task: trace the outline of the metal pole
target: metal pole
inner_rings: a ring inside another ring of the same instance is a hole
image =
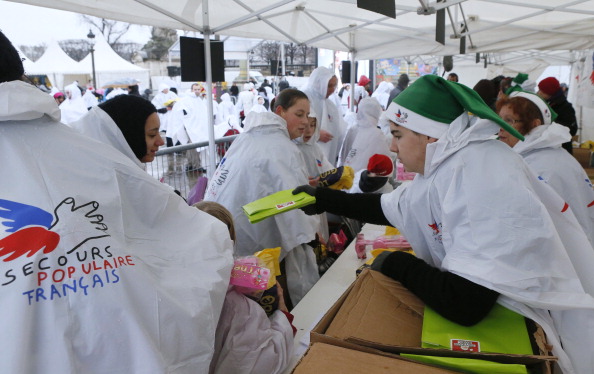
[[[283,77],[286,76],[285,56],[285,54],[284,43],[281,42],[280,46],[281,54],[281,72]]]
[[[207,106],[207,111],[209,122],[208,130],[209,142],[209,164],[207,168],[207,178],[210,180],[214,174],[216,166],[216,151],[214,137],[213,101],[212,94],[212,71],[211,60],[210,37],[209,17],[208,12],[208,0],[204,0],[202,3],[203,17],[203,22],[204,32],[203,30],[206,65]]]
[[[93,87],[95,89],[97,89],[96,82],[96,75],[95,66],[94,53],[95,51],[93,46],[91,46],[91,51],[90,49],[92,64],[92,69]]]

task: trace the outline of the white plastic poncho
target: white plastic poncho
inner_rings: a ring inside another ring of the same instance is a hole
[[[320,174],[329,170],[334,169],[334,167],[327,159],[320,147],[317,141],[319,138],[319,126],[316,126],[315,132],[309,141],[305,142],[302,136],[294,140],[295,144],[297,145],[303,156],[308,174],[308,177],[314,178],[319,176]],[[327,214],[323,213],[318,215],[320,222],[318,231],[326,242],[329,238],[329,230]],[[316,117],[314,110],[310,109],[309,117]]]
[[[292,327],[286,316],[278,309],[269,317],[258,303],[231,289],[228,293],[224,303],[216,333],[215,352],[210,370],[210,374],[257,374],[264,373],[271,374],[282,373],[287,367],[292,356],[294,339]]]
[[[3,371],[17,373],[207,373],[214,348],[215,330],[227,288],[232,262],[232,245],[225,225],[207,214],[191,207],[119,152],[85,136],[58,122],[60,113],[53,99],[32,86],[17,81],[0,84],[0,149],[10,161],[0,165],[2,217],[0,237],[2,286],[0,292],[2,311],[0,329],[7,338],[0,343],[0,357]]]
[[[285,120],[270,111],[263,113],[250,113],[246,118],[246,126],[243,133],[236,138],[223,158],[209,183],[205,195],[205,200],[218,202],[231,211],[234,219],[237,239],[236,244],[236,253],[241,256],[247,256],[266,248],[281,247],[281,259],[287,257],[286,268],[288,283],[288,290],[294,305],[319,278],[313,251],[303,244],[314,240],[318,224],[318,217],[310,217],[298,209],[271,217],[255,224],[251,224],[242,210],[243,205],[282,190],[292,189],[308,183],[308,176],[302,154],[294,143],[290,140]],[[299,291],[292,287],[300,287]]]
[[[113,120],[105,111],[98,107],[93,107],[87,114],[77,121],[73,122],[69,126],[84,135],[113,147],[125,155],[138,166],[144,169],[144,165],[140,161],[135,155],[126,140],[122,132]]]
[[[151,101],[152,104],[158,109],[163,108],[165,107],[164,103],[170,100],[174,99],[178,97],[174,92],[170,91],[170,90],[166,93],[162,92],[166,89],[170,89],[168,85],[162,82],[159,86],[159,92],[155,95]]]
[[[521,155],[538,177],[547,183],[567,202],[592,244],[594,244],[594,192],[590,180],[582,167],[561,145],[566,142],[571,140],[571,136],[567,127],[554,123],[550,125],[542,125],[535,128],[525,137],[525,141],[517,143],[513,149]]]
[[[228,93],[221,94],[221,101],[218,105],[218,112],[219,114],[216,119],[217,125],[222,124],[229,124],[232,126],[237,126],[238,121],[235,115],[235,107],[232,102],[231,97]]]
[[[63,123],[68,124],[73,122],[81,118],[87,111],[87,107],[84,101],[80,90],[76,82],[75,82],[63,88],[66,93],[66,98],[59,107],[61,112],[61,119]],[[68,92],[70,93],[70,97],[68,97]]]
[[[594,357],[591,353],[594,336],[594,252],[572,211],[564,209],[565,202],[546,184],[536,178],[520,156],[503,143],[490,139],[499,127],[491,121],[482,120],[471,126],[467,115],[463,114],[451,124],[445,135],[436,142],[428,145],[424,175],[419,174],[411,183],[401,186],[391,193],[382,195],[381,201],[383,212],[391,223],[402,231],[419,257],[438,268],[452,272],[500,293],[499,303],[533,320],[542,326],[564,373],[590,373],[594,365]]]
[[[395,88],[391,82],[382,81],[378,86],[374,92],[372,93],[371,97],[376,99],[380,104],[384,111],[388,106],[388,101],[390,94],[391,90]]]
[[[342,144],[337,166],[345,165],[352,167],[355,172],[366,169],[369,161],[369,158],[375,154],[383,154],[392,158],[390,150],[385,140],[385,137],[381,130],[377,127],[382,111],[380,104],[374,99],[370,98],[366,98],[360,101],[358,113],[356,115],[357,121],[355,126],[349,128]]]
[[[317,124],[320,130],[325,130],[333,135],[333,139],[325,143],[319,142],[320,146],[324,152],[327,158],[332,164],[336,163],[340,147],[342,143],[346,126],[336,106],[331,100],[326,98],[328,87],[328,83],[334,74],[328,69],[324,67],[318,67],[313,71],[303,92],[307,95],[314,110],[317,115]]]

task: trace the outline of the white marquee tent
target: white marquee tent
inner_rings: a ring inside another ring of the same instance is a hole
[[[143,88],[149,87],[149,71],[133,64],[125,60],[116,53],[100,33],[96,38],[94,57],[95,68],[96,72],[96,83],[97,87],[101,87],[107,82],[125,78],[130,78],[138,80]],[[92,57],[90,53],[78,63],[82,69],[90,74],[92,71]]]
[[[27,69],[26,73],[30,75],[47,75],[53,85],[59,89],[61,89],[75,80],[79,80],[87,75],[88,71],[81,67],[78,62],[68,56],[59,45],[57,41],[50,42],[45,52],[35,63],[33,67]]]
[[[508,54],[511,59],[524,59],[534,52],[547,59],[552,55],[573,63],[570,51],[594,49],[594,0],[444,0],[439,2],[428,0],[399,0],[395,2],[395,18],[357,8],[357,0],[110,0],[87,2],[76,0],[11,0],[18,2],[76,12],[128,22],[200,32],[207,35],[212,34],[279,40],[334,50],[349,51],[356,60],[422,55],[489,54]],[[436,42],[436,24],[437,14],[444,14],[445,36],[443,44]],[[211,151],[214,162],[214,142]],[[465,43],[465,51],[460,47]]]

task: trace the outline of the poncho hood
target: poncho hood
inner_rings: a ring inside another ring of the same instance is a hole
[[[135,155],[125,138],[122,132],[113,120],[105,111],[98,107],[93,107],[88,113],[79,120],[72,123],[69,126],[81,133],[91,138],[112,146],[132,160],[136,164],[143,169],[143,165]]]
[[[465,146],[472,142],[483,141],[493,138],[500,128],[495,122],[484,119],[479,119],[478,117],[470,116],[465,112],[453,121],[444,135],[437,141],[427,145],[427,148],[424,171],[424,176],[428,178],[445,160]]]
[[[245,126],[244,128],[244,132],[248,132],[252,131],[257,128],[262,128],[266,126],[271,127],[277,128],[281,130],[289,137],[286,121],[281,117],[274,113],[270,112],[249,112],[244,121]]]
[[[6,121],[10,120],[21,121],[37,119],[47,115],[58,122],[61,118],[61,113],[59,108],[54,99],[49,95],[42,92],[37,88],[27,83],[20,81],[12,81],[10,82],[0,83],[0,121]]]
[[[533,129],[530,133],[525,136],[525,140],[516,144],[513,149],[520,154],[524,154],[537,149],[548,148],[560,148],[563,143],[571,141],[570,129],[557,123],[553,123],[549,125],[541,125]]]

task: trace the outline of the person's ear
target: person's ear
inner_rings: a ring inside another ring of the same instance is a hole
[[[281,115],[284,110],[284,108],[282,106],[278,105],[275,109],[275,114],[279,115],[280,117]]]
[[[539,126],[542,125],[542,121],[539,119],[538,118],[534,119],[531,123],[531,129],[535,129],[534,128]]]

